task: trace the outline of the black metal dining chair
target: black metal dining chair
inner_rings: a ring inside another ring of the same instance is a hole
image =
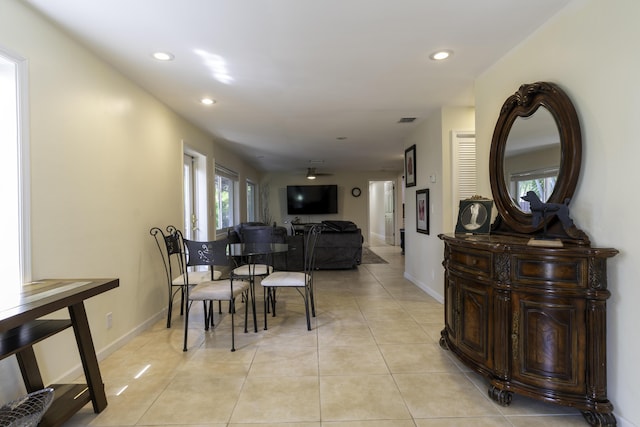
[[[303,271],[276,271],[262,279],[261,284],[263,286],[265,307],[264,306],[265,320],[265,331],[267,328],[267,313],[270,309],[274,318],[276,315],[276,302],[275,297],[277,288],[294,288],[304,299],[305,310],[307,325],[307,329],[311,331],[311,316],[316,317],[314,296],[313,277],[315,266],[315,253],[316,243],[322,231],[322,224],[312,225],[306,232],[305,230],[304,249],[304,267]]]
[[[186,280],[185,277],[185,267],[183,253],[183,245],[181,239],[182,235],[176,227],[169,225],[164,231],[158,227],[152,227],[149,232],[154,238],[162,259],[168,291],[167,328],[171,328],[172,312],[175,298],[179,293],[180,297],[180,315],[184,315],[185,293]],[[190,283],[194,285],[207,280],[211,280],[211,273],[206,271],[198,272],[193,271],[190,275]],[[219,279],[221,274],[220,272],[214,271],[213,279]]]
[[[273,260],[274,254],[267,254],[263,255],[254,255],[250,257],[235,257],[236,266],[231,270],[231,277],[241,280],[248,280],[250,283],[250,295],[254,320],[254,331],[257,332],[256,314],[255,305],[255,287],[256,279],[262,279],[273,272]],[[238,237],[240,243],[248,244],[277,243],[286,243],[286,229],[266,226],[249,226],[243,227]],[[247,325],[245,322],[245,332],[247,332]],[[230,243],[238,243],[238,241],[230,241]]]
[[[193,273],[187,269],[185,274],[187,286],[185,286],[186,302],[185,306],[184,343],[183,351],[187,351],[187,343],[189,324],[189,312],[194,301],[203,301],[205,331],[215,327],[213,302],[218,301],[218,313],[222,314],[220,301],[228,301],[231,320],[231,332],[232,340],[231,351],[235,351],[235,326],[234,317],[236,310],[236,300],[239,295],[245,303],[245,326],[247,322],[247,313],[246,302],[248,298],[249,285],[247,281],[234,279],[233,275],[228,279],[202,281],[194,286],[190,286],[190,278]],[[229,262],[226,253],[227,240],[211,241],[196,241],[183,239],[185,249],[184,251],[186,259],[185,263],[186,267],[193,267],[206,266],[211,271],[215,271],[215,266],[227,266]]]

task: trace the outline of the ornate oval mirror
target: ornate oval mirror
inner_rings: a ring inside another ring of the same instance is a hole
[[[514,122],[507,138],[504,155],[504,166],[503,175],[510,198],[516,207],[526,213],[531,212],[529,203],[521,198],[528,191],[535,191],[543,202],[548,201],[557,181],[561,157],[559,133],[555,120],[548,110],[544,107],[540,107],[535,113],[528,117],[517,117]]]
[[[534,191],[542,201],[553,203],[563,203],[572,197],[578,180],[581,163],[582,147],[580,127],[576,111],[568,96],[554,83],[539,82],[522,85],[516,93],[508,98],[503,105],[493,135],[490,156],[490,178],[493,197],[499,215],[492,227],[492,232],[510,234],[536,234],[555,218],[549,217],[535,226],[527,203],[521,198],[528,191]]]

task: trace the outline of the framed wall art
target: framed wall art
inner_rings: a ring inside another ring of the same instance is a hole
[[[429,234],[429,189],[416,190],[416,220],[417,232],[425,234]]]
[[[491,213],[493,202],[492,200],[479,197],[473,197],[468,199],[462,200],[460,202],[457,225],[455,232],[458,233],[481,234],[488,234],[490,230]]]
[[[405,187],[411,187],[416,185],[416,145],[413,145],[405,150]]]

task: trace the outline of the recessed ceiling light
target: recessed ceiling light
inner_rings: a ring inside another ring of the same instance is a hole
[[[432,53],[429,57],[430,59],[438,61],[446,59],[450,57],[453,53],[451,50],[443,50]]]
[[[152,55],[156,60],[163,61],[170,61],[174,59],[174,55],[170,53],[166,52],[156,52]]]
[[[202,104],[207,105],[211,105],[215,104],[216,101],[210,98],[202,98],[201,101]]]

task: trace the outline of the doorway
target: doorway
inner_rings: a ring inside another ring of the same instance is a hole
[[[198,240],[208,240],[207,205],[206,157],[196,152],[185,147],[183,157],[183,225],[184,235],[187,239]]]
[[[369,246],[395,245],[395,228],[395,185],[393,181],[369,181]]]

